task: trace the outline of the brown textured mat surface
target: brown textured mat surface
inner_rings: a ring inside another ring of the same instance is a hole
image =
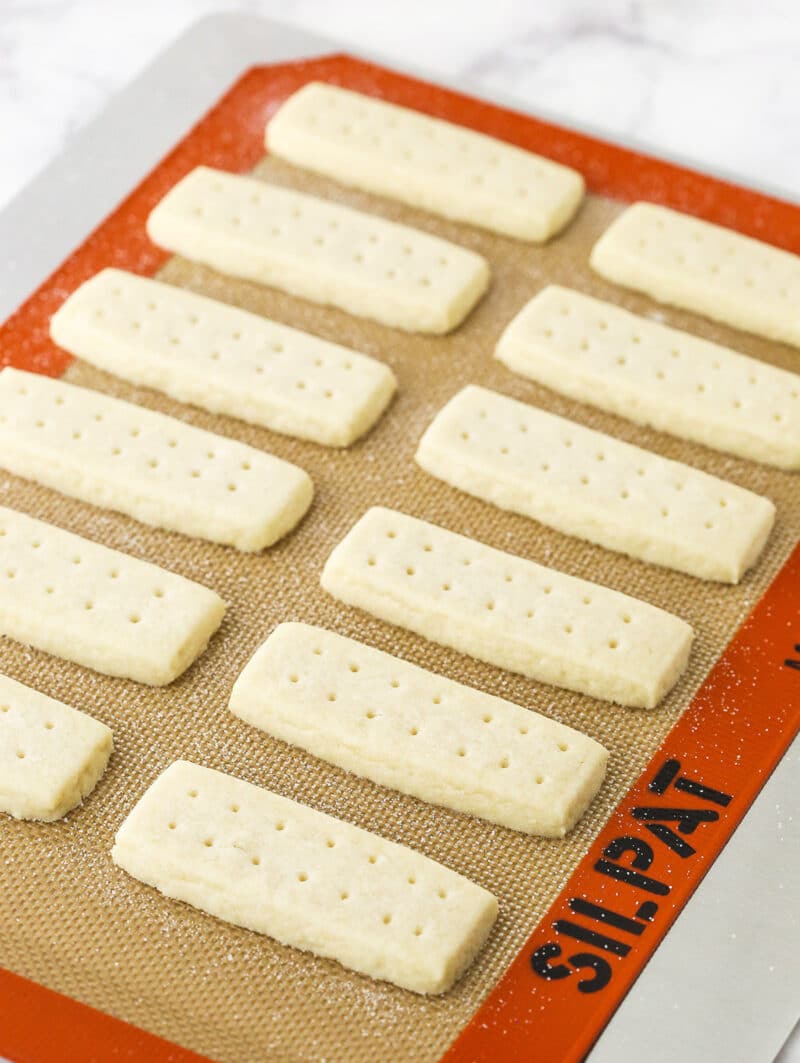
[[[679,715],[734,631],[788,554],[800,531],[800,489],[794,477],[649,431],[559,397],[513,375],[491,357],[497,336],[516,311],[548,280],[570,285],[794,370],[798,354],[623,292],[593,276],[586,265],[589,247],[621,207],[591,198],[567,233],[544,250],[484,234],[311,177],[267,159],[257,169],[259,175],[418,225],[484,253],[494,269],[492,291],[462,327],[448,338],[431,339],[405,335],[172,259],[161,277],[375,355],[394,367],[400,393],[376,429],[347,452],[330,451],[178,404],[77,363],[67,372],[67,380],[114,394],[266,449],[305,467],[318,489],[312,510],[296,532],[263,555],[248,555],[156,530],[0,474],[0,501],[205,583],[231,603],[227,619],[204,656],[170,688],[155,690],[100,676],[0,638],[1,670],[112,725],[117,747],[108,772],[86,804],[54,825],[21,824],[0,816],[0,964],[222,1061],[281,1060],[435,1060],[458,1033],[535,925],[600,827]],[[500,918],[484,952],[462,981],[442,998],[424,999],[230,926],[163,897],[114,868],[108,854],[116,828],[150,782],[178,756],[235,774],[417,849],[492,889],[500,901]],[[321,624],[585,730],[612,753],[605,787],[580,825],[562,842],[527,837],[381,789],[260,734],[226,710],[230,687],[250,655],[276,623],[290,618]],[[689,671],[657,712],[630,711],[550,688],[470,660],[338,604],[322,591],[317,580],[327,554],[366,508],[375,503],[393,506],[496,546],[649,600],[688,619],[698,633]],[[441,405],[467,382],[480,383],[767,494],[778,506],[777,526],[757,568],[737,588],[708,584],[612,554],[464,496],[421,472],[412,461],[418,438]]]

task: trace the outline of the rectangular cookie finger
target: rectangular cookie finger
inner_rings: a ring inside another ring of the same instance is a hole
[[[534,712],[440,676],[357,641],[306,624],[286,623],[279,625],[256,652],[234,684],[229,708],[246,722],[356,774],[430,802],[472,814],[518,831],[562,838],[584,813],[603,781],[608,753],[589,737]]]
[[[627,208],[604,233],[591,251],[591,268],[609,280],[648,295],[662,303],[681,307],[743,330],[800,347],[800,257],[734,231],[653,203],[639,202]]]
[[[774,523],[775,508],[771,501],[733,484],[479,386],[467,386],[439,412],[421,439],[415,458],[422,468],[453,486],[506,509],[531,517],[559,530],[638,558],[706,579],[736,583],[757,560]]]
[[[309,195],[247,177],[199,166],[181,180],[151,212],[146,227],[155,244],[222,272],[262,284],[404,330],[436,334],[449,332],[463,321],[489,284],[489,266],[480,255],[427,233]]]
[[[0,810],[18,819],[31,819],[49,822],[62,817],[90,793],[104,772],[113,748],[112,732],[106,725],[78,710],[47,696],[4,675],[0,675]]]
[[[186,578],[8,508],[0,506],[0,634],[108,675],[124,677],[155,686],[165,685],[181,674],[203,651],[222,620],[226,605],[215,592]]]
[[[169,897],[184,901],[227,922],[270,936],[284,944],[335,960],[363,974],[421,993],[444,993],[458,978],[480,950],[496,918],[497,901],[489,892],[419,853],[242,780],[183,760],[173,763],[148,789],[118,830],[111,856],[116,865]]]
[[[642,601],[493,548],[440,527],[393,510],[377,507],[368,510],[330,555],[322,572],[322,586],[336,598],[461,652],[540,681],[633,707],[654,708],[672,687],[686,667],[693,637],[692,627],[679,618]]]
[[[574,214],[583,198],[584,181],[578,172],[493,137],[376,98],[325,83],[311,82],[288,98],[266,125],[266,146],[271,153],[297,165],[373,193],[385,195],[444,216],[522,240],[543,242],[563,228]]]
[[[495,354],[507,367],[556,391],[634,421],[731,454],[788,469],[800,468],[800,380],[799,376],[570,289],[552,285],[543,289],[521,309],[499,338]]]
[[[92,504],[119,511],[148,524],[249,551],[261,550],[277,541],[297,524],[311,503],[314,488],[308,475],[300,468],[257,449],[118,399],[37,374],[5,367],[0,373],[0,467]]]
[[[70,295],[51,319],[50,330],[54,342],[83,360],[125,379],[163,392],[175,399],[295,437],[330,446],[348,446],[370,429],[380,417],[396,390],[396,380],[389,367],[372,358],[263,317],[189,291],[110,267],[93,276]]]

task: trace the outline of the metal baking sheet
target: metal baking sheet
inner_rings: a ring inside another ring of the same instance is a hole
[[[592,1059],[634,1060],[646,1049],[650,1059],[667,1058],[667,1049],[685,1059],[771,1059],[796,1018],[800,927],[792,899],[796,895],[799,875],[795,793],[798,750],[796,743],[780,764],[734,836],[597,1043]],[[5,253],[0,265],[0,317],[6,317],[121,199],[201,114],[250,65],[335,53],[347,46],[283,26],[244,16],[224,16],[204,20],[186,34],[113,102],[0,217],[0,241]],[[731,974],[746,971],[747,1010],[732,990],[746,981]],[[708,1056],[712,1044],[735,1054]],[[494,101],[525,110],[516,102],[492,95]],[[469,93],[474,87],[450,82],[453,86]],[[770,904],[763,905],[765,889],[770,889]]]

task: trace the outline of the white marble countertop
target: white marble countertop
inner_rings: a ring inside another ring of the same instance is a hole
[[[798,0],[633,0],[407,0],[393,4],[387,0],[137,0],[0,0],[0,209],[11,199],[109,99],[194,20],[220,10],[237,10],[294,23],[401,62],[473,83],[476,94],[484,87],[512,94],[531,109],[604,132],[610,138],[634,139],[654,152],[682,157],[696,166],[771,188],[788,199],[800,202],[800,8]],[[800,1032],[797,1028],[780,1057],[781,1063],[800,1063]]]
[[[710,169],[771,186],[789,199],[800,200],[800,4],[795,0],[607,0],[406,0],[395,4],[370,0],[142,0],[123,3],[101,0],[0,0],[0,207],[14,195],[108,99],[190,23],[210,11],[240,10],[292,22],[435,72],[472,79],[474,84],[511,92],[529,106],[624,137],[632,137],[660,152],[682,156]]]

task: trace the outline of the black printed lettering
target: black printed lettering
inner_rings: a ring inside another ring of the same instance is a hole
[[[613,973],[610,964],[603,958],[593,953],[577,953],[569,957],[569,962],[579,969],[589,967],[594,970],[594,977],[581,979],[578,983],[578,991],[587,994],[596,992],[604,988],[610,981]]]
[[[654,857],[653,849],[642,839],[631,836],[621,836],[612,840],[603,850],[604,855],[616,860],[626,852],[633,852],[636,856],[631,862],[631,866],[639,870],[647,870],[652,864]]]
[[[698,797],[702,800],[719,805],[726,808],[732,799],[731,795],[708,787],[694,780],[681,776],[675,784],[675,789]]]
[[[551,965],[549,961],[560,956],[562,952],[561,946],[549,941],[535,950],[531,956],[530,960],[533,970],[541,977],[547,980],[560,980],[570,976],[573,972],[564,964]]]
[[[634,819],[673,822],[677,822],[679,831],[683,834],[692,834],[701,823],[719,820],[719,813],[713,810],[705,809],[677,808],[670,808],[655,806],[642,806],[631,809]]]
[[[641,904],[637,910],[636,917],[649,922],[653,920],[658,911],[658,903],[651,901],[646,901]]]
[[[602,849],[602,857],[593,864],[594,873],[624,884],[636,892],[664,898],[671,893],[671,885],[647,873],[653,867],[669,872],[677,868],[674,857],[688,861],[698,850],[685,839],[702,825],[716,823],[733,799],[732,795],[681,774],[681,762],[675,758],[667,758],[648,783],[649,793],[662,797],[671,789],[697,801],[698,805],[652,804],[637,806],[626,810],[633,833],[616,836]],[[561,981],[582,969],[589,968],[592,976],[572,980],[582,994],[597,992],[609,984],[619,963],[629,955],[635,944],[655,921],[659,913],[659,903],[651,899],[644,900],[623,892],[622,900],[632,897],[636,907],[632,916],[582,896],[573,896],[566,901],[569,912],[596,927],[568,918],[557,918],[551,926],[561,938],[571,938],[591,947],[554,962],[563,956],[561,946],[551,941],[537,948],[530,957],[532,970],[547,981]],[[612,930],[631,936],[627,942],[600,930]],[[800,657],[786,664],[800,670]],[[647,832],[654,841],[651,845],[638,832]],[[598,882],[599,895],[610,892]],[[602,953],[619,957],[618,961],[609,961]],[[800,643],[794,649],[800,656]]]
[[[635,935],[640,935],[645,928],[641,923],[602,906],[592,903],[581,898],[572,898],[569,902],[569,907],[575,914],[582,915]]]
[[[606,951],[611,952],[624,957],[630,950],[630,945],[604,935],[568,920],[556,920],[553,925],[556,932],[584,942]]]
[[[601,874],[622,881],[631,886],[656,895],[667,896],[671,890],[669,886],[653,878],[641,874],[627,867],[608,861],[600,860],[593,866]]]
[[[784,666],[796,670],[800,670],[800,660],[791,658],[784,659]],[[800,644],[794,644],[794,652],[800,654]]]
[[[668,759],[662,766],[648,785],[649,791],[659,794],[664,794],[680,771],[680,762],[674,759]]]
[[[676,834],[668,827],[662,824],[647,824],[646,829],[660,840],[679,856],[683,859],[685,859],[693,855],[696,851],[690,844]]]

